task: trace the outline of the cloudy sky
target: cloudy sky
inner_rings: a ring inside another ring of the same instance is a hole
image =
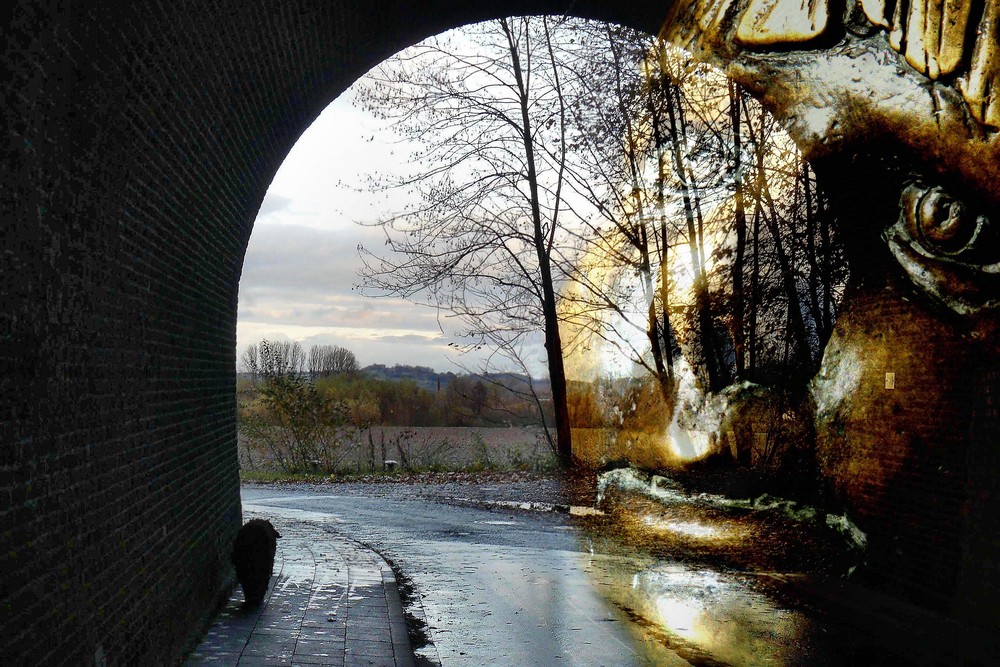
[[[460,354],[449,343],[461,342],[453,334],[454,326],[446,314],[396,298],[363,296],[357,288],[362,263],[358,250],[359,243],[379,253],[384,246],[385,234],[379,227],[365,226],[404,208],[400,193],[367,192],[365,186],[370,176],[406,173],[413,145],[402,143],[386,123],[354,105],[354,89],[348,89],[304,132],[283,163],[270,186],[254,224],[241,277],[237,331],[237,354],[263,339],[299,341],[305,348],[319,344],[337,344],[353,351],[362,367],[373,363],[429,366],[442,371],[478,370],[482,358]],[[600,371],[631,372],[631,365],[615,350],[594,348],[584,360],[570,363],[570,372],[578,376]],[[532,375],[547,376],[545,353],[539,333],[537,345],[521,352]],[[492,369],[514,369],[513,365],[493,359]],[[461,34],[449,33],[450,39],[463,40]]]
[[[354,105],[351,89],[327,108],[298,141],[275,176],[257,216],[245,260],[241,282],[237,331],[238,353],[263,338],[299,340],[306,348],[315,344],[337,344],[353,350],[362,366],[374,363],[422,365],[442,370],[458,370],[454,362],[474,368],[476,359],[457,356],[447,344],[455,339],[442,331],[436,311],[397,299],[364,297],[355,288],[361,263],[357,248],[359,242],[378,250],[385,242],[381,230],[356,224],[373,221],[402,205],[400,200],[360,191],[368,173],[391,171],[394,165],[403,165],[411,149],[397,142],[383,123]]]

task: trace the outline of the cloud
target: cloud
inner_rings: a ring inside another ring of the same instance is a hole
[[[258,220],[268,217],[290,208],[293,202],[291,198],[280,195],[274,192],[268,191],[261,205],[257,215]]]
[[[300,326],[318,326],[369,329],[385,331],[426,331],[430,335],[437,335],[439,327],[435,312],[426,308],[419,308],[404,301],[385,299],[373,299],[349,292],[345,294],[313,294],[309,292],[298,293],[288,289],[259,288],[240,293],[239,320],[261,323],[283,323]]]
[[[307,349],[314,345],[338,345],[354,352],[362,366],[377,363],[388,364],[424,365],[440,369],[451,369],[455,367],[452,359],[458,359],[443,336],[421,333],[410,333],[398,335],[384,335],[381,329],[357,329],[291,325],[283,323],[261,323],[246,321],[241,318],[237,328],[238,352],[242,353],[246,346],[266,338],[270,340],[297,340]]]
[[[440,342],[446,340],[442,335],[435,335],[407,334],[405,335],[386,335],[378,336],[378,342],[387,344],[406,343],[411,343],[424,344],[430,342]]]
[[[306,347],[321,344],[340,345],[354,351],[362,363],[408,363],[450,368],[448,340],[442,333],[435,311],[397,298],[375,298],[363,296],[354,288],[361,265],[356,246],[365,236],[380,235],[380,231],[346,224],[339,228],[320,229],[296,224],[257,223],[246,254],[241,282],[237,333],[239,351],[263,338],[299,340]]]
[[[398,298],[385,297],[373,298],[364,296],[355,288],[362,263],[355,247],[366,230],[349,226],[344,229],[317,229],[305,226],[268,224],[255,229],[245,259],[240,287],[239,320],[277,325],[377,328],[389,331],[420,331],[435,336],[440,334],[436,311]]]
[[[363,265],[356,249],[366,230],[348,225],[340,229],[320,229],[294,224],[258,224],[254,229],[244,261],[241,289],[265,286],[274,289],[289,289],[299,292],[313,292],[326,293],[349,292],[358,279],[358,272]]]

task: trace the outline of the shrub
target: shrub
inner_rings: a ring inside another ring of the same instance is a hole
[[[308,382],[296,376],[275,376],[267,379],[260,388],[256,399],[239,406],[239,428],[249,441],[264,450],[287,473],[310,471],[334,472],[347,452],[344,443],[356,439],[357,430],[347,422],[347,410],[344,404],[324,397]]]

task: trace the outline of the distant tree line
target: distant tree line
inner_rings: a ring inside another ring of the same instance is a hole
[[[359,367],[356,357],[350,350],[336,345],[319,345],[311,346],[307,354],[298,341],[271,341],[264,339],[258,343],[249,345],[244,352],[241,359],[243,369],[253,381],[280,376],[308,373],[309,377],[313,379],[337,374],[357,372]]]
[[[330,345],[312,346],[306,353],[298,342],[265,340],[247,347],[241,358],[246,381],[240,384],[240,405],[245,407],[269,402],[273,408],[279,404],[273,399],[296,393],[300,398],[308,393],[314,407],[310,410],[298,409],[300,414],[329,420],[334,415],[344,423],[362,429],[374,425],[405,426],[520,426],[536,424],[540,421],[538,402],[525,391],[530,378],[513,374],[501,374],[485,377],[436,373],[430,368],[373,366],[371,372],[360,369],[355,354],[346,348]],[[417,378],[447,378],[432,389],[419,385]],[[545,384],[538,388],[545,406]],[[414,379],[385,379],[393,374]],[[334,412],[325,404],[335,404],[340,407]]]
[[[394,380],[374,376],[393,372],[418,376],[434,372],[430,369],[417,367],[389,368],[375,365],[373,375],[359,368],[355,354],[343,347],[324,345],[311,347],[307,353],[298,342],[263,340],[248,347],[241,356],[243,375],[238,381],[238,429],[248,451],[256,451],[288,473],[312,471],[333,472],[353,466],[360,470],[375,471],[390,450],[397,450],[405,468],[413,463],[412,434],[400,434],[391,443],[382,432],[376,441],[371,426],[428,427],[485,427],[534,425],[553,416],[545,414],[544,385],[533,392],[524,391],[530,379],[512,374],[484,377],[450,374],[449,381],[429,390],[412,379]],[[421,449],[430,451],[447,443],[423,443]]]
[[[383,380],[374,378],[364,373],[340,375],[317,380],[315,386],[320,393],[346,404],[352,423],[362,428],[372,425],[399,426],[493,427],[514,425],[519,426],[538,424],[539,418],[534,402],[520,394],[516,388],[472,376],[462,375],[456,376],[440,390],[425,389],[412,380]]]

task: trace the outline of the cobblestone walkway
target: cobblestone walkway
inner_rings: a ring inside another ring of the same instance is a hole
[[[188,658],[186,665],[325,665],[343,667],[411,667],[413,661],[398,591],[392,571],[382,558],[372,551],[310,523],[268,516],[280,533],[273,577],[263,605],[256,609],[244,609],[242,590],[238,587],[197,648]],[[244,520],[254,517],[248,512]]]

